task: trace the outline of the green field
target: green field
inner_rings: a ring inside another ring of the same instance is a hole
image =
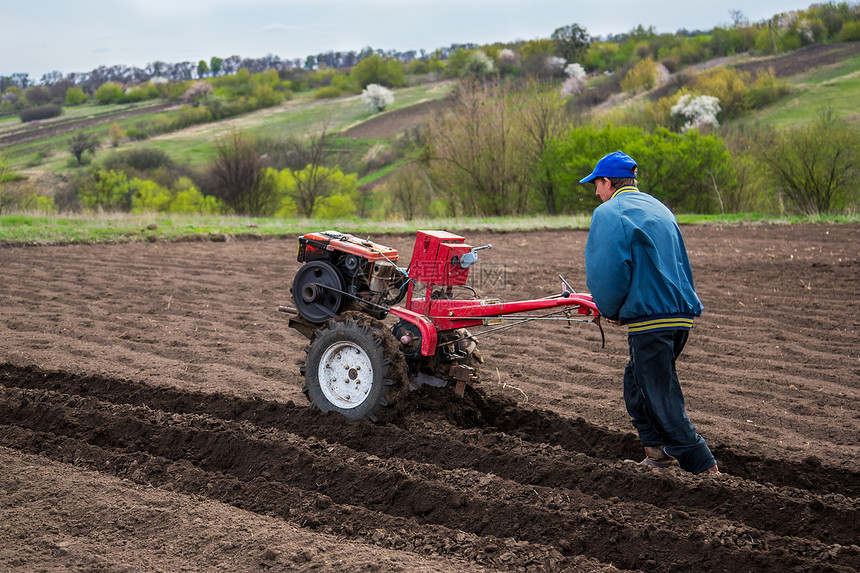
[[[116,149],[121,150],[137,147],[151,147],[163,150],[177,162],[195,166],[208,163],[214,151],[214,140],[234,129],[242,129],[252,135],[277,139],[317,132],[324,126],[330,132],[337,132],[371,117],[357,95],[333,99],[318,100],[310,92],[299,94],[293,99],[274,107],[259,110],[217,122],[198,125],[138,142],[125,142]],[[71,131],[10,146],[6,149],[12,169],[18,170],[58,172],[69,168],[68,140]],[[396,99],[388,110],[393,111],[427,100],[441,99],[449,94],[453,86],[452,82],[442,82],[392,90]],[[130,106],[102,106],[87,104],[75,108],[45,125],[57,125],[74,118],[83,118],[88,115],[122,111]],[[158,111],[115,120],[124,131],[141,123],[152,121],[158,116],[179,113],[176,111]],[[114,120],[109,118],[104,122],[83,128],[85,132],[94,134],[103,140],[101,154],[112,149],[106,141],[108,129]],[[2,129],[17,130],[23,125],[15,118],[1,123]]]
[[[792,94],[768,107],[750,114],[735,121],[735,126],[754,126],[769,129],[780,129],[800,126],[815,120],[821,111],[829,109],[845,120],[860,125],[860,55],[832,65],[822,67],[811,72],[793,77],[789,83],[792,88]]]

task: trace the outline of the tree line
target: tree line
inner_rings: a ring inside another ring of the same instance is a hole
[[[438,54],[406,64],[394,57],[370,53],[347,71],[316,65],[317,69],[281,68],[254,73],[242,67],[234,74],[223,73],[223,62],[211,62],[198,70],[207,80],[182,84],[187,120],[214,118],[225,105],[224,95],[245,101],[276,101],[294,89],[315,89],[318,98],[365,90],[370,83],[393,87],[404,84],[406,75],[426,74],[461,79],[445,113],[435,115],[426,127],[399,139],[390,161],[402,167],[378,189],[359,188],[356,174],[371,171],[370,161],[339,153],[333,137],[309,135],[305,140],[276,144],[237,133],[217,142],[216,158],[203,172],[182,174],[208,201],[205,208],[250,215],[415,217],[425,215],[503,215],[587,212],[597,205],[591,189],[576,183],[606,150],[623,148],[640,162],[641,186],[679,212],[726,213],[752,210],[785,213],[826,213],[857,206],[858,190],[850,185],[860,172],[860,136],[857,129],[824,109],[815,122],[777,133],[737,133],[722,129],[720,124],[785,97],[791,90],[769,70],[750,73],[724,66],[699,74],[672,74],[671,67],[738,50],[764,54],[822,41],[853,40],[860,16],[857,3],[830,2],[751,24],[735,10],[732,25],[703,33],[658,34],[641,26],[621,36],[593,39],[580,24],[559,27],[548,39],[475,47],[459,47],[442,60]],[[111,201],[110,208],[173,208],[168,200],[134,202],[142,186],[122,184],[120,173],[140,181],[161,177],[158,192],[165,196],[189,189],[152,171],[130,169],[122,160],[112,160],[113,168],[92,165],[75,183],[58,207],[90,208],[101,203],[90,190],[120,188],[123,201]],[[609,97],[628,97],[647,90],[651,96],[600,114],[589,109]],[[114,86],[110,90],[118,99],[131,91]]]

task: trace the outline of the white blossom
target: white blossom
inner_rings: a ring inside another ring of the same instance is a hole
[[[662,85],[666,83],[670,78],[671,74],[666,66],[661,63],[657,63],[656,68],[656,80],[658,85]]]
[[[545,62],[545,69],[552,74],[560,74],[564,71],[567,60],[563,58],[555,56],[551,56],[546,58]]]
[[[517,56],[515,52],[511,49],[505,48],[500,51],[497,58],[499,63],[505,65],[511,65],[515,64],[517,60]]]
[[[575,76],[567,78],[564,82],[561,89],[561,96],[566,98],[571,95],[581,94],[584,90],[586,85],[586,77],[584,76]]]
[[[572,63],[565,66],[564,73],[570,78],[585,78],[586,73],[583,67],[578,63]]]
[[[387,106],[394,102],[394,95],[389,89],[377,84],[369,84],[362,93],[361,98],[370,113],[384,110]]]
[[[812,28],[812,24],[807,20],[803,20],[800,24],[798,28],[799,35],[808,43],[814,42],[814,34]]]
[[[464,75],[478,78],[482,78],[493,71],[494,67],[492,59],[481,50],[477,50],[469,55],[466,61],[463,71]]]
[[[703,126],[710,125],[716,128],[720,126],[716,116],[721,110],[718,98],[712,96],[704,95],[695,96],[692,94],[684,94],[671,109],[670,111],[673,116],[681,116],[687,119],[687,123],[683,126],[682,131],[687,131],[691,129],[698,129]]]

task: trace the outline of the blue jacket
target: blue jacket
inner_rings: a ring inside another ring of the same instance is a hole
[[[692,325],[693,317],[701,314],[703,307],[694,289],[691,267],[680,230],[672,212],[660,201],[632,186],[619,188],[610,199],[594,210],[585,251],[586,283],[601,314],[608,318],[627,324],[629,335],[662,330],[689,329]]]

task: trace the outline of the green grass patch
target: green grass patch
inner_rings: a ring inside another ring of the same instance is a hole
[[[352,219],[343,220],[254,218],[229,216],[197,216],[129,215],[47,216],[13,215],[0,216],[0,245],[47,245],[89,243],[117,243],[150,241],[223,240],[229,236],[239,237],[248,236],[282,238],[293,238],[308,232],[333,229],[364,236],[382,235],[393,233],[413,233],[419,229],[442,229],[457,232],[492,231],[496,232],[535,231],[554,229],[587,229],[590,223],[590,214],[550,216],[494,217],[471,217],[420,219],[409,221],[380,221]],[[685,224],[787,224],[810,223],[860,223],[860,212],[846,215],[781,217],[759,214],[718,215],[678,215],[679,222]]]
[[[860,56],[858,56],[814,71],[794,78],[791,83],[793,93],[770,106],[749,114],[733,122],[732,125],[744,128],[777,129],[800,127],[814,121],[822,110],[829,109],[847,121],[860,124],[860,112],[858,112],[857,99],[860,92]]]
[[[391,164],[387,165],[380,169],[372,172],[359,179],[358,184],[360,186],[371,183],[385,176],[394,171],[408,162],[406,159],[402,159]]]

